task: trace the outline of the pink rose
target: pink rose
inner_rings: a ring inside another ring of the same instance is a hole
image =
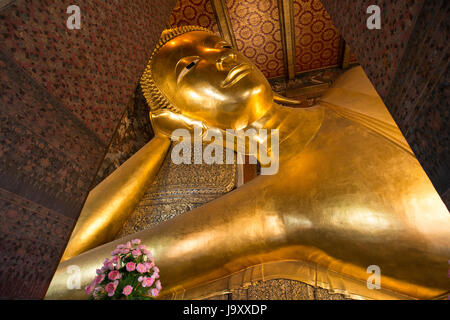
[[[133,250],[132,252],[133,256],[137,257],[141,255],[142,254],[141,251],[137,250]]]
[[[150,277],[144,277],[143,281],[142,282],[142,286],[145,287],[151,287],[153,285],[154,281],[154,279]]]
[[[133,241],[132,239],[132,244],[140,244],[141,242],[141,240],[139,239],[134,239]]]
[[[144,264],[140,263],[139,263],[136,268],[137,271],[142,274],[143,272],[144,274],[147,270]]]
[[[127,254],[131,251],[128,249],[121,249],[121,252],[119,253],[123,254]]]
[[[142,251],[147,250],[145,245],[139,245],[137,248],[137,249]]]
[[[159,293],[159,291],[155,288],[151,290],[151,294],[153,297],[157,297]]]
[[[104,274],[100,274],[94,278],[94,284],[97,285],[101,283],[105,278],[105,275]]]
[[[107,260],[105,260],[103,268],[106,270],[113,270],[114,268],[114,264],[113,266],[112,260],[111,262],[108,258]]]
[[[134,288],[130,285],[126,285],[128,286],[124,287],[123,292],[124,295],[126,296],[130,295],[133,289]]]
[[[126,265],[126,270],[129,272],[131,272],[135,270],[136,268],[136,267],[135,263],[131,262],[128,262]]]
[[[108,278],[111,280],[115,280],[120,279],[122,275],[116,270],[114,270],[110,272],[109,271]]]
[[[85,291],[87,295],[91,295],[92,294],[95,287],[93,287],[95,286],[91,284],[85,287]]]
[[[131,249],[132,247],[131,242],[128,241],[126,244],[126,248]]]
[[[105,288],[106,291],[110,297],[114,295],[115,291],[117,286],[115,282],[111,282],[107,284]]]
[[[114,256],[111,260],[112,263],[116,263],[120,262],[120,257],[118,256]]]
[[[153,264],[148,262],[145,262],[144,264],[147,270],[150,270],[153,266]]]
[[[145,277],[140,276],[138,279],[139,282],[142,282],[144,278]]]
[[[162,288],[162,286],[160,280],[157,280],[155,285],[157,290],[159,290],[159,292]]]

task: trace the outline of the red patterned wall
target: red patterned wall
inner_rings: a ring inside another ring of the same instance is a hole
[[[277,2],[276,0],[226,0],[226,5],[229,11],[229,15],[236,40],[237,49],[254,62],[267,78],[282,76],[285,74],[283,54],[279,16]]]
[[[341,38],[338,31],[332,22],[330,17],[319,0],[294,0],[294,17],[296,45],[296,64],[295,68],[297,73],[325,67],[337,66],[339,62],[339,51]]]
[[[219,34],[219,30],[217,24],[212,7],[209,0],[178,0],[169,19],[169,24],[171,27],[175,27],[191,25],[196,25],[204,27],[209,29],[218,34]]]
[[[0,6],[0,240],[0,299],[42,298],[52,277],[111,138],[174,5],[175,0],[143,0],[123,1],[81,0],[75,1],[81,10],[81,30],[67,30],[67,8],[74,1],[30,0],[17,0],[6,6]]]

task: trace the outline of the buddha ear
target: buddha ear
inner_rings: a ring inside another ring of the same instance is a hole
[[[282,103],[283,104],[297,105],[304,104],[302,103],[306,100],[298,100],[289,98],[282,96],[275,92],[273,92],[273,98],[274,102]]]

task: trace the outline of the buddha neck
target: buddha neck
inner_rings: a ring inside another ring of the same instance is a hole
[[[307,108],[293,108],[281,106],[275,103],[273,103],[271,108],[260,118],[249,125],[245,130],[252,129],[267,129],[269,133],[271,129],[278,129],[279,131],[280,155],[287,151],[286,149],[292,150],[290,148],[285,148],[289,145],[294,145],[297,152],[303,149],[314,137],[321,125],[324,117],[324,109],[318,106]]]
[[[247,135],[243,136],[235,133],[231,133],[224,129],[200,125],[199,121],[185,117],[181,115],[168,112],[157,115],[152,115],[152,125],[165,135],[170,137],[174,129],[184,128],[193,134],[193,136],[202,139],[209,133],[214,133],[225,137],[228,146],[228,141],[231,141],[230,145],[234,145],[233,149],[238,152],[247,154],[251,154],[257,157],[259,156],[248,151],[249,144],[247,139],[253,140],[254,144],[266,146],[266,150],[270,153],[272,142],[270,137],[274,130],[278,130],[279,140],[279,154],[280,156],[297,154],[312,140],[319,129],[322,123],[324,115],[324,109],[318,106],[307,108],[294,108],[286,107],[273,103],[270,109],[266,111],[264,115],[241,130],[247,133],[250,130],[255,130],[257,136]],[[260,129],[265,129],[267,135],[264,140],[260,134]]]

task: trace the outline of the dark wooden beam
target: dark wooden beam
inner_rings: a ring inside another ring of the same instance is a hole
[[[351,51],[349,46],[343,39],[343,44],[342,49],[343,51],[342,55],[342,59],[341,68],[343,69],[347,69],[350,65],[351,55]]]
[[[210,3],[211,3],[221,36],[233,46],[236,47],[236,43],[234,34],[229,17],[227,8],[223,0],[211,0]]]
[[[295,29],[293,11],[293,0],[278,0],[278,4],[280,24],[281,28],[282,40],[285,68],[287,73],[288,80],[293,80],[295,77]]]

